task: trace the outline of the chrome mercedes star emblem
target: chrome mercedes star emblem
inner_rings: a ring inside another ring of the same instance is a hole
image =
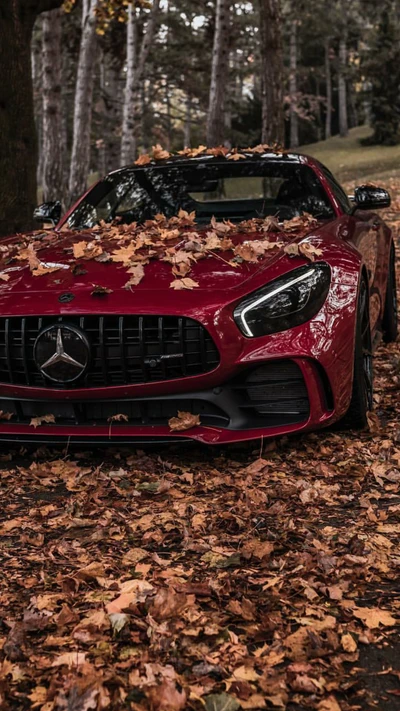
[[[34,356],[36,364],[42,374],[55,382],[64,383],[72,382],[82,375],[86,369],[89,359],[89,344],[85,335],[74,326],[66,324],[58,325],[58,324],[46,328],[39,333],[34,346]]]

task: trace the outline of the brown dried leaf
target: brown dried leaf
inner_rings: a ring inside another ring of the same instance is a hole
[[[379,627],[379,625],[388,626],[393,626],[398,624],[398,620],[395,619],[389,611],[378,608],[363,608],[355,607],[352,611],[353,615],[359,619],[361,619],[366,626],[370,629],[374,629]]]
[[[324,250],[319,249],[308,243],[301,243],[298,245],[299,249],[299,253],[311,261],[315,261],[315,256],[321,256]]]
[[[104,296],[113,292],[113,290],[107,287],[106,287],[99,285],[94,285],[94,287],[92,291],[91,292],[91,296],[96,296],[100,297]]]
[[[162,160],[170,158],[172,154],[163,148],[160,144],[156,144],[155,146],[152,146],[152,157],[156,160]]]
[[[128,416],[125,414],[121,413],[110,416],[107,420],[107,422],[111,423],[114,422],[119,422],[123,421],[128,422],[129,420]]]
[[[14,415],[14,413],[5,412],[1,410],[0,411],[0,420],[10,420]]]
[[[55,416],[52,414],[49,414],[45,415],[31,418],[30,425],[34,427],[35,429],[39,426],[43,424],[55,423]]]
[[[186,277],[187,278],[177,279],[175,280],[170,283],[170,288],[172,288],[176,290],[190,290],[199,286],[197,282],[190,278]]]
[[[151,164],[151,156],[148,154],[141,154],[138,158],[134,163],[134,165],[141,166],[148,165],[150,162]]]
[[[190,429],[201,424],[199,415],[195,415],[191,413],[182,411],[178,411],[178,415],[175,417],[169,419],[168,423],[171,431],[182,431]]]

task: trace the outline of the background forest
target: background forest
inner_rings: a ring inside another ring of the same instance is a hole
[[[30,54],[24,58],[27,46],[7,49],[8,27],[2,22],[3,56],[0,61],[13,71],[11,55],[15,50],[15,72],[12,105],[3,134],[2,164],[9,167],[7,180],[0,177],[3,197],[7,192],[0,231],[4,234],[27,227],[37,186],[44,200],[61,199],[66,208],[78,197],[94,177],[133,161],[138,153],[159,144],[169,150],[179,150],[186,146],[208,145],[247,146],[264,141],[294,148],[339,134],[344,137],[353,126],[372,123],[374,133],[366,141],[389,145],[399,142],[400,20],[398,0],[384,0],[378,4],[369,0],[257,0],[246,2],[227,0],[64,0],[34,0],[28,5],[33,9],[27,21],[26,6],[21,4],[21,23],[26,23]],[[33,84],[34,134],[30,128],[29,96],[32,92],[31,77],[26,75],[30,63]],[[16,215],[14,194],[28,196]],[[23,116],[18,106],[15,85],[20,87]],[[22,152],[14,137],[26,133]],[[4,0],[5,19],[11,0]],[[21,161],[27,176],[22,176]]]

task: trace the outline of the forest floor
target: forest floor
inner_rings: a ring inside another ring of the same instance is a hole
[[[54,711],[126,710],[139,711],[235,711],[240,708],[297,711],[397,711],[400,702],[399,583],[400,455],[400,343],[380,346],[375,359],[375,407],[368,432],[328,431],[225,449],[178,448],[87,452],[37,451],[1,452],[1,521],[0,636],[0,709]],[[388,217],[396,225],[400,212],[397,202]]]

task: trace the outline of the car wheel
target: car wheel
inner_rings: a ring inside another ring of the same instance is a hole
[[[368,290],[366,282],[363,278],[360,285],[358,301],[354,356],[354,367],[352,393],[350,405],[348,410],[342,422],[345,427],[352,429],[361,429],[367,426],[367,412],[372,409],[373,401],[373,369],[372,346],[369,313],[368,296]]]
[[[382,324],[383,328],[383,340],[387,343],[395,341],[398,333],[398,320],[397,301],[396,284],[395,251],[393,243],[391,247],[387,286],[384,312]]]

